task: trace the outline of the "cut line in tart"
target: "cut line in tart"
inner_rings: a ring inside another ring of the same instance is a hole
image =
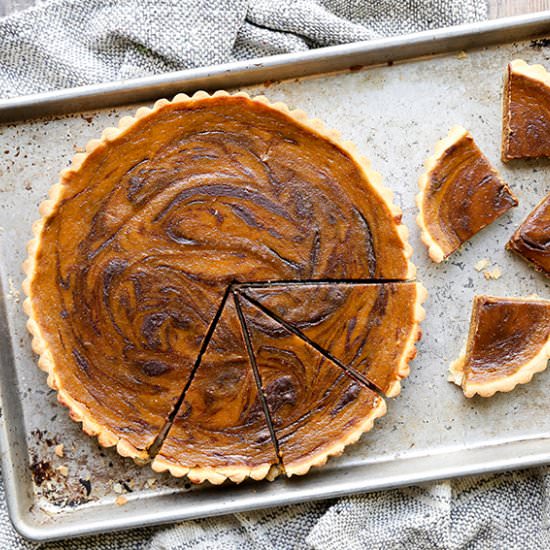
[[[275,472],[279,462],[249,357],[233,297],[229,295],[207,346],[202,356],[172,425],[152,465],[155,471],[169,470],[172,475],[179,477],[186,475],[192,481],[198,483],[207,480],[215,484],[223,482],[226,478],[239,482],[248,477],[262,479]]]
[[[533,266],[537,271],[541,272],[550,277],[550,193],[539,202],[539,203],[521,224],[507,243],[506,248],[513,251]]]
[[[468,131],[460,126],[455,126],[450,131],[447,137],[437,143],[434,154],[425,163],[425,171],[419,179],[420,192],[417,196],[417,204],[419,211],[417,222],[421,230],[421,237],[428,250],[431,259],[438,263],[444,260],[477,233],[513,207],[518,205],[518,201],[508,186],[483,154]]]
[[[244,298],[236,298],[243,316],[251,352],[250,358],[258,372],[262,389],[267,403],[285,474],[289,476],[306,474],[312,466],[322,466],[330,456],[340,455],[346,446],[357,441],[363,433],[371,429],[375,419],[385,414],[386,408],[384,400],[376,393],[353,378],[344,370],[303,340],[267,315]]]
[[[180,429],[176,412],[189,389],[188,400],[201,401],[201,358],[215,336],[222,305],[233,284],[285,281],[393,280],[405,281],[414,277],[415,270],[400,209],[393,205],[391,192],[381,185],[381,179],[351,143],[340,140],[338,133],[280,103],[271,104],[266,98],[237,94],[197,92],[192,98],[180,93],[173,101],[158,100],[152,109],[140,108],[134,117],[123,117],[117,128],[107,128],[99,139],[88,142],[85,153],[76,155],[40,207],[41,219],[35,223],[24,268],[25,311],[40,367],[48,373],[48,382],[76,420],[104,446],[115,446],[120,454],[147,461],[161,446],[169,428]],[[192,479],[241,479],[244,474],[260,478],[266,467],[247,466],[199,465],[196,460],[180,466]],[[209,348],[207,359],[215,363],[213,351]],[[162,454],[155,461],[160,469]]]
[[[541,65],[529,65],[524,60],[516,59],[507,66],[503,97],[503,124],[502,147],[502,160],[506,162],[515,159],[523,159],[545,157],[550,156],[550,73]]]
[[[469,333],[466,346],[460,357],[451,364],[450,369],[449,380],[461,386],[466,398],[477,394],[488,398],[498,391],[505,392],[513,390],[517,384],[529,383],[534,374],[546,369],[550,355],[550,301],[536,298],[516,298],[483,296],[474,297]]]
[[[400,380],[409,374],[409,362],[416,354],[415,343],[420,337],[419,323],[426,316],[421,305],[427,293],[420,283],[404,282],[357,283],[336,283],[276,284],[264,287],[247,287],[242,290],[244,295],[279,318],[328,356],[376,386],[379,391],[389,397],[397,395],[400,390]]]

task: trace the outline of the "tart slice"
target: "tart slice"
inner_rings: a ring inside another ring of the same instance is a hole
[[[550,277],[550,194],[548,194],[536,207],[528,216],[516,231],[506,245],[507,249],[512,250],[534,266],[536,270],[544,273]]]
[[[398,395],[400,388],[400,380],[409,374],[409,361],[416,355],[415,344],[420,336],[419,324],[425,315],[421,304],[427,293],[420,283],[404,282],[400,283],[363,283],[277,284],[269,286],[244,288],[243,293],[289,325],[307,340],[346,367],[365,377],[387,396]]]
[[[152,465],[155,471],[169,470],[172,475],[179,477],[186,475],[193,482],[200,483],[206,480],[218,484],[228,478],[238,483],[247,477],[263,479],[278,465],[278,459],[247,351],[233,297],[228,296],[222,312],[172,425]]]
[[[419,212],[417,222],[422,231],[422,240],[428,248],[430,257],[434,262],[441,262],[456,250],[466,241],[507,211],[518,204],[518,200],[478,147],[470,133],[459,125],[452,128],[447,137],[437,143],[434,155],[425,162],[426,170],[419,180],[420,193],[416,196]]]
[[[545,370],[550,356],[550,301],[533,298],[502,298],[481,295],[474,298],[470,328],[465,350],[460,357],[451,364],[449,380],[461,386],[467,398],[477,394],[488,398],[498,391],[504,392],[511,391],[518,384],[528,383],[534,374]]]
[[[503,125],[502,148],[502,161],[508,161],[513,159],[545,157],[550,156],[550,74],[540,65],[529,65],[521,59],[517,59],[508,64],[503,97]]]
[[[346,446],[357,441],[362,434],[372,428],[374,420],[384,414],[386,409],[385,402],[374,392],[353,379],[341,368],[304,341],[258,309],[245,299],[238,298],[249,340],[251,356],[258,373],[269,411],[284,470],[287,476],[306,474],[311,467],[324,465],[329,456],[340,455]]]

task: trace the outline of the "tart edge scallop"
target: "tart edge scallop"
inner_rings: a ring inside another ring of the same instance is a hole
[[[421,239],[428,249],[429,258],[436,263],[441,263],[447,256],[435,237],[431,234],[427,225],[424,213],[424,201],[426,190],[429,184],[431,175],[433,171],[444,154],[451,146],[464,136],[468,134],[467,130],[461,126],[457,125],[451,128],[447,136],[437,142],[436,141],[434,154],[427,158],[424,163],[424,171],[418,179],[419,192],[416,197],[416,202],[419,212],[416,218],[416,222],[421,230]]]
[[[32,349],[39,356],[38,366],[48,374],[47,381],[48,385],[57,392],[59,402],[68,408],[71,418],[77,422],[81,422],[83,431],[89,435],[97,438],[99,444],[104,447],[115,447],[120,455],[131,458],[140,463],[150,461],[148,450],[139,449],[94,418],[86,406],[72,398],[68,391],[62,388],[51,351],[38,323],[33,307],[31,288],[36,269],[36,256],[40,248],[43,228],[46,220],[55,215],[62,200],[69,176],[78,172],[87,158],[93,151],[114,141],[129,131],[141,119],[152,116],[158,111],[171,104],[199,101],[207,98],[233,95],[264,104],[287,115],[303,126],[333,143],[349,154],[370,184],[373,192],[377,194],[395,221],[398,234],[403,245],[403,251],[407,264],[406,279],[414,279],[416,268],[411,260],[412,248],[408,241],[408,228],[401,222],[402,210],[393,202],[393,192],[383,185],[381,175],[373,170],[369,160],[360,154],[354,142],[340,140],[340,132],[326,128],[322,120],[309,118],[303,110],[291,110],[282,102],[271,103],[265,96],[256,96],[252,98],[244,91],[233,94],[220,90],[211,95],[203,91],[199,91],[192,95],[178,94],[172,100],[158,99],[152,107],[139,107],[134,116],[123,116],[118,123],[118,127],[109,127],[104,129],[100,138],[88,141],[84,153],[78,153],[73,156],[70,167],[61,171],[59,181],[50,188],[48,194],[49,198],[43,201],[39,207],[40,218],[32,224],[33,237],[28,243],[27,248],[28,256],[21,266],[26,277],[21,285],[26,296],[23,308],[28,317],[27,328],[32,337]],[[249,476],[258,479],[269,476],[274,470],[263,466],[249,471]],[[205,471],[194,472],[198,478],[219,480],[219,475]],[[240,474],[228,471],[226,477],[240,479]],[[160,461],[156,459],[156,468],[160,467]]]
[[[458,358],[450,363],[448,377],[448,381],[453,383],[461,387],[465,397],[470,398],[477,394],[482,397],[491,397],[498,392],[511,392],[518,384],[526,384],[530,382],[535,374],[542,372],[547,368],[550,357],[550,335],[547,340],[541,347],[540,351],[529,361],[518,369],[513,375],[484,383],[469,383],[466,378],[463,370],[466,360],[468,342],[463,347]],[[521,298],[516,299],[508,297],[507,300],[521,302]],[[468,341],[470,340],[470,335],[468,335]]]

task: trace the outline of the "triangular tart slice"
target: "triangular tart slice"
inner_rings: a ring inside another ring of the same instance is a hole
[[[263,287],[249,287],[242,290],[244,294],[263,306],[330,356],[348,368],[359,373],[375,385],[387,396],[396,396],[400,390],[400,380],[409,375],[409,362],[416,354],[415,344],[421,333],[419,325],[425,314],[421,305],[427,294],[422,284],[411,282],[349,283],[275,284]]]
[[[192,481],[198,483],[206,480],[218,485],[228,478],[238,483],[246,478],[262,479],[277,472],[278,458],[243,336],[233,297],[228,296],[211,338],[192,379],[173,423],[152,465],[155,471],[168,471],[177,478],[186,475]]]
[[[420,211],[416,221],[422,230],[421,239],[428,248],[430,258],[435,262],[441,262],[477,233],[511,208],[518,205],[518,200],[476,144],[471,134],[464,128],[457,126],[451,129],[447,137],[437,143],[434,154],[425,163],[426,170],[419,179],[420,192],[417,196],[417,204]]]
[[[550,356],[550,301],[534,298],[508,298],[485,296],[481,295],[474,298],[469,334],[465,349],[459,358],[451,364],[449,380],[461,386],[465,395],[469,397],[477,394],[488,398],[498,391],[505,392],[513,390],[517,384],[528,383],[534,374],[545,370]]]
[[[377,394],[352,378],[341,368],[293,333],[289,331],[244,298],[239,298],[250,344],[250,348],[265,396],[284,469],[287,476],[306,474],[312,466],[322,466],[330,456],[340,455],[346,446],[357,441],[361,435],[371,429],[376,418],[386,413],[385,401]]]
[[[546,157],[550,156],[550,75],[542,65],[530,65],[520,59],[512,61],[507,68],[503,99],[503,125],[502,148],[502,161],[508,161],[513,159]]]
[[[506,246],[508,250],[512,250],[534,266],[536,270],[540,271],[550,277],[550,194],[548,194],[535,208],[527,217],[513,235]]]

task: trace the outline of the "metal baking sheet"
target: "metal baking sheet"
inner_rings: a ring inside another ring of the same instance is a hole
[[[550,33],[549,13],[281,57],[265,61],[205,70],[198,81],[197,71],[0,102],[1,119],[31,118],[47,112],[50,117],[0,125],[0,274],[3,298],[0,302],[0,374],[2,467],[11,517],[18,531],[32,540],[45,540],[319,499],[475,473],[494,471],[550,462],[549,371],[536,376],[530,384],[489,399],[465,399],[459,389],[446,381],[448,363],[458,354],[467,332],[471,300],[475,293],[550,296],[550,284],[519,259],[504,252],[504,244],[517,225],[550,188],[549,161],[518,162],[506,167],[498,161],[501,124],[501,83],[506,62],[516,57],[550,66],[550,46],[539,36]],[[429,290],[423,341],[400,396],[390,401],[387,416],[345,454],[305,477],[218,487],[195,486],[137,466],[86,436],[58,403],[35,364],[22,310],[20,266],[38,205],[74,152],[121,116],[135,111],[136,105],[96,110],[112,101],[118,88],[124,101],[174,92],[178,89],[228,87],[268,78],[272,81],[246,89],[306,110],[357,143],[394,192],[410,231],[418,277]],[[430,264],[414,223],[417,178],[436,141],[458,122],[467,127],[519,196],[521,205],[479,234],[443,265]],[[502,270],[501,278],[489,281],[473,266],[483,257]],[[272,79],[330,70],[338,73],[276,82]],[[123,507],[114,503],[121,493],[129,500]],[[64,457],[55,454],[57,444],[64,444]],[[61,110],[77,112],[69,115],[50,115]]]

